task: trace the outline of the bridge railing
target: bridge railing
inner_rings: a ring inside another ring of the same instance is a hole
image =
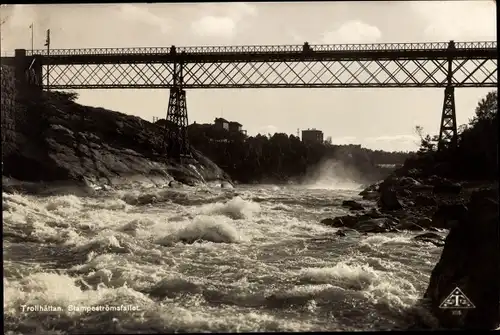
[[[367,44],[353,44],[309,45],[310,50],[315,51],[404,51],[447,49],[450,42],[428,42],[424,43],[389,43]],[[292,52],[303,52],[304,45],[249,45],[245,46],[204,46],[176,47],[176,53],[202,54],[219,53],[269,53]],[[112,55],[135,54],[167,54],[171,52],[171,47],[135,47],[131,48],[93,48],[71,49],[50,49],[49,56],[93,55]],[[474,42],[456,42],[454,46],[458,49],[489,49],[497,47],[497,42],[491,41],[478,41]],[[26,50],[26,55],[47,55],[48,50]]]

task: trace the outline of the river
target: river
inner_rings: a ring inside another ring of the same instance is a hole
[[[334,229],[320,224],[320,219],[348,213],[340,205],[342,200],[356,198],[360,186],[347,183],[343,185],[275,186],[271,185],[241,186],[231,189],[209,186],[156,189],[138,187],[132,190],[109,190],[93,197],[61,196],[41,197],[3,193],[4,261],[4,317],[6,334],[25,334],[187,332],[385,330],[406,328],[411,322],[409,312],[426,289],[431,271],[443,248],[413,240],[411,233],[397,233],[337,236]]]

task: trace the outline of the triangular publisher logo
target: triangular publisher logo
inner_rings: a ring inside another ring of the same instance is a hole
[[[439,307],[439,308],[446,309],[471,309],[475,308],[474,304],[470,301],[460,288],[456,287],[447,298],[443,301]]]

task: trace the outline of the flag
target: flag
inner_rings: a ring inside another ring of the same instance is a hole
[[[50,42],[50,29],[48,29],[47,32],[46,42],[45,42],[44,46],[49,46]]]

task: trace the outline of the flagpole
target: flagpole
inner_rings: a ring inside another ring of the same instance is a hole
[[[47,58],[50,54],[50,29],[47,29],[47,34],[45,46],[47,46]],[[51,65],[47,64],[47,71],[46,69],[47,74],[46,83],[47,87],[47,91],[49,91],[49,76],[50,78],[49,69],[50,69],[49,66]]]

